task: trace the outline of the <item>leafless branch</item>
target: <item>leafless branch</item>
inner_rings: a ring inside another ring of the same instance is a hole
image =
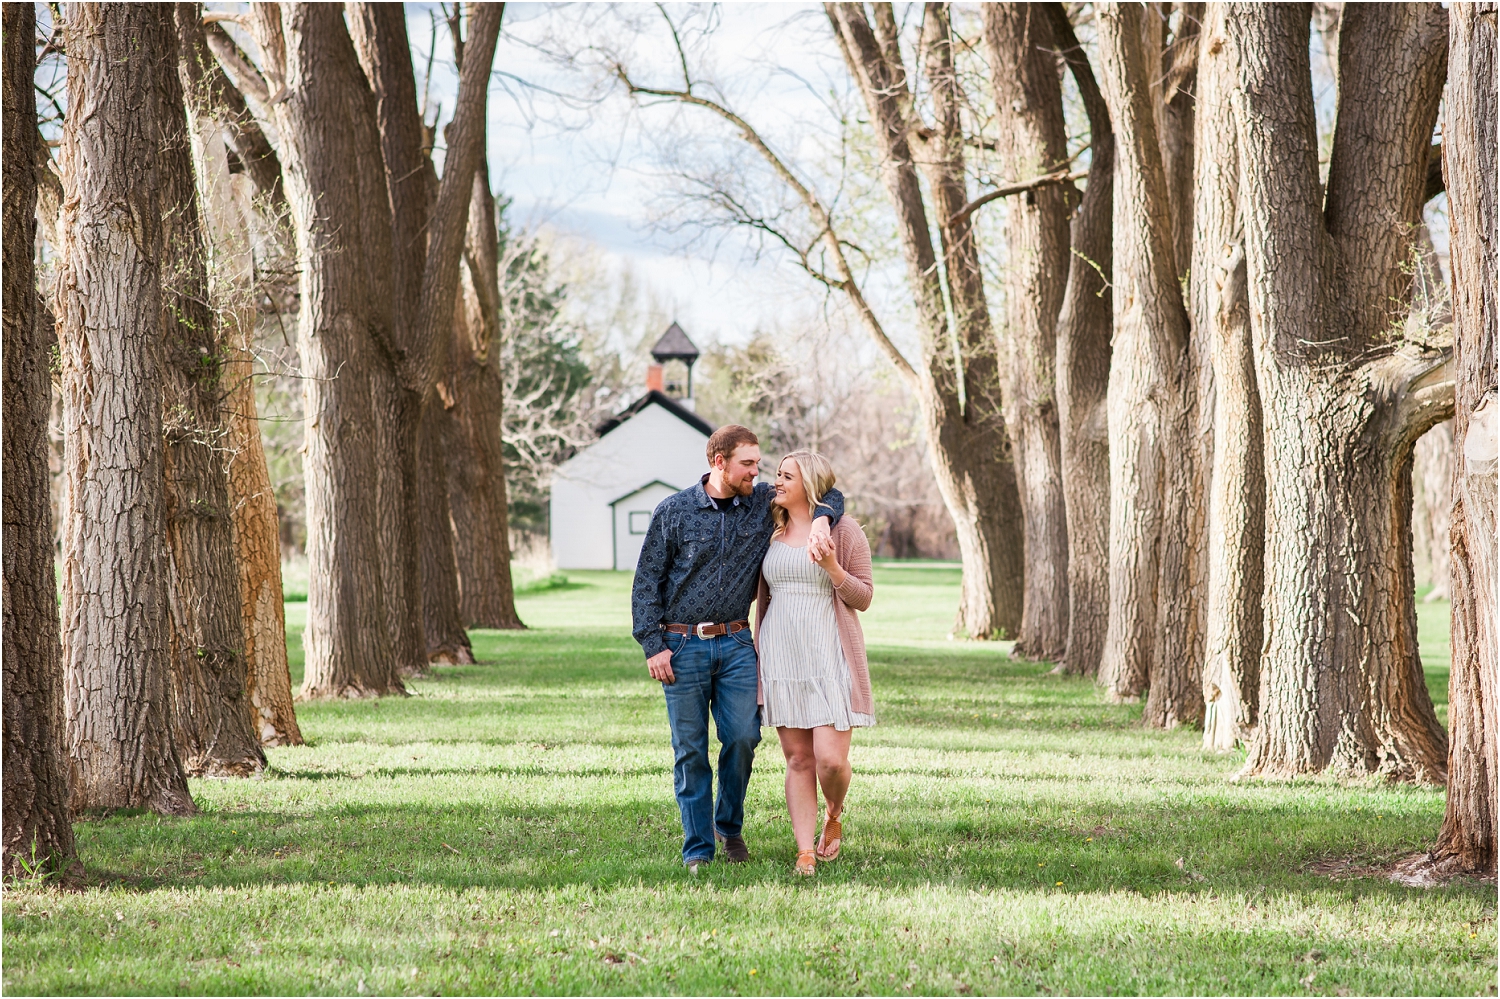
[[[916,385],[918,376],[910,363],[890,339],[861,291],[845,256],[830,214],[819,198],[807,187],[746,120],[722,104],[684,90],[647,87],[633,82],[624,66],[616,60],[610,68],[631,97],[638,98],[643,95],[703,108],[713,113],[736,128],[746,143],[760,155],[778,176],[797,196],[809,212],[834,263],[837,277],[828,280],[828,284],[846,295],[869,333],[905,379]]]
[[[263,106],[268,106],[271,100],[270,90],[266,80],[230,35],[217,25],[216,20],[226,20],[230,18],[219,18],[213,21],[208,19],[214,15],[205,15],[205,35],[209,48],[239,90]]]
[[[1087,172],[1071,172],[1063,170],[1014,184],[1002,186],[971,201],[948,220],[948,225],[956,225],[966,220],[978,209],[998,199],[1023,193],[1047,186],[1070,182],[1087,177]]]
[[[670,30],[683,75],[683,85],[685,92],[692,94],[692,80],[688,65],[687,58],[678,29],[665,8],[660,2],[655,5]]]

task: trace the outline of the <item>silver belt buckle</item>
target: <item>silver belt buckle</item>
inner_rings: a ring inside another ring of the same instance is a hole
[[[710,636],[706,636],[702,631],[707,627],[711,627],[715,624],[712,622],[699,622],[695,627],[695,635],[701,640],[707,640]]]

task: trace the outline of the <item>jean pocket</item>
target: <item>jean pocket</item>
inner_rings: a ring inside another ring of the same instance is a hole
[[[732,639],[743,647],[754,648],[754,639],[751,629],[747,627],[731,634]]]

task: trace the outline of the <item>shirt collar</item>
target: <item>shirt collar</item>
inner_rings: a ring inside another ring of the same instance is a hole
[[[706,484],[710,477],[709,473],[704,473],[694,488],[695,499],[699,508],[717,508],[714,500],[706,491]],[[732,499],[732,506],[739,506],[741,497],[735,495]]]

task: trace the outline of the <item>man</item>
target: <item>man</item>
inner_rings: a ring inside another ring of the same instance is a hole
[[[714,859],[716,839],[723,841],[727,861],[746,862],[750,856],[742,835],[745,795],[760,734],[757,661],[747,617],[774,528],[771,515],[772,485],[756,482],[761,456],[756,435],[744,426],[728,425],[711,435],[706,449],[710,470],[697,484],[664,500],[655,510],[639,558],[633,586],[633,635],[643,648],[651,677],[663,683],[674,752],[674,785],[684,833],[683,861],[692,873]],[[808,545],[809,557],[820,557],[831,548],[830,527],[843,513],[842,494],[831,489],[819,506],[829,513],[816,519]],[[707,719],[711,713],[721,743],[718,798],[714,804]]]

